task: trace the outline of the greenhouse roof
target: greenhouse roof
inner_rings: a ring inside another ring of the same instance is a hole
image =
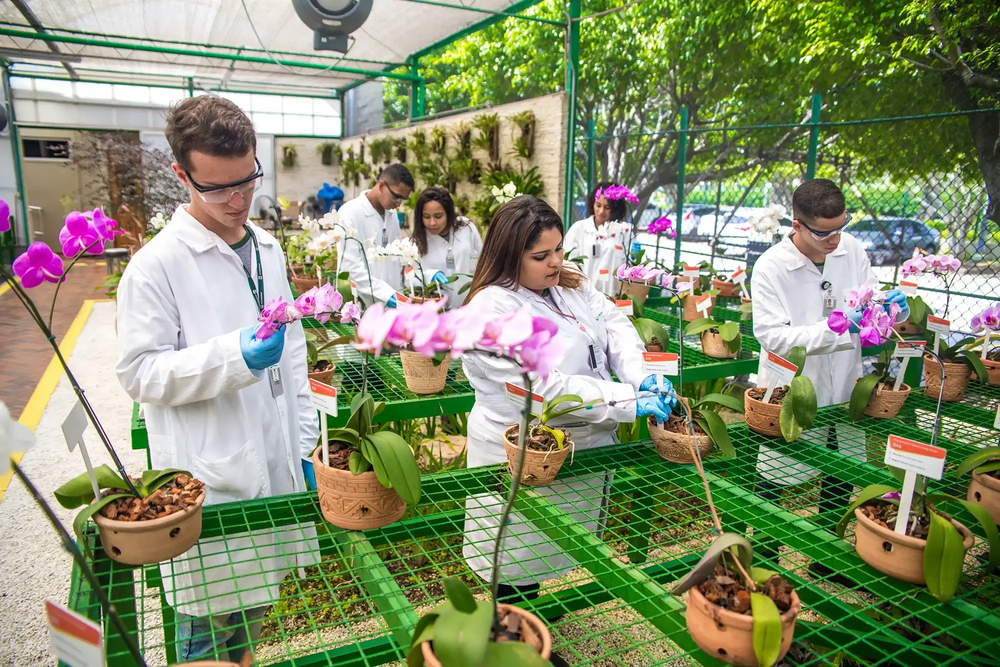
[[[418,78],[403,66],[426,51],[509,17],[540,0],[376,0],[366,23],[351,35],[348,54],[312,50],[313,33],[294,12],[291,0],[91,0],[85,3],[62,0],[14,0],[0,4],[0,58],[12,64],[12,74],[71,77],[80,79],[165,85],[185,83],[200,89],[224,89],[235,81],[241,89],[254,84],[275,92],[308,89],[327,95],[360,81],[382,76],[410,82]]]

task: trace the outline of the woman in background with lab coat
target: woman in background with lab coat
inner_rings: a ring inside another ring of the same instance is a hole
[[[483,244],[478,229],[466,218],[456,215],[454,203],[447,189],[439,186],[425,188],[416,201],[412,239],[420,252],[420,267],[414,270],[422,269],[426,282],[437,281],[443,285],[443,291],[448,297],[447,308],[456,308],[462,305],[466,295],[458,292],[469,282],[469,277],[461,276],[454,282],[447,283],[448,279],[457,274],[466,274],[470,276],[474,273]],[[421,280],[418,274],[416,280]]]
[[[566,350],[562,363],[544,380],[533,376],[531,391],[549,400],[565,394],[579,395],[584,402],[599,400],[594,407],[553,420],[552,425],[570,429],[577,450],[614,445],[616,426],[650,414],[665,420],[676,399],[652,392],[656,378],[643,372],[643,345],[631,322],[577,270],[563,265],[562,221],[550,206],[537,197],[522,195],[503,205],[493,217],[469,295],[469,303],[493,318],[524,308],[555,323]],[[469,467],[506,462],[502,434],[509,425],[519,422],[520,409],[505,398],[505,384],[524,385],[519,366],[509,361],[472,354],[463,356],[463,367],[477,398],[469,419],[467,450]],[[501,556],[501,597],[513,599],[537,596],[539,577],[557,577],[574,566],[573,561],[535,527],[513,514]],[[567,469],[553,484],[534,491],[559,498],[558,506],[591,532],[597,532],[604,516],[602,491],[609,475],[601,473],[575,478]],[[491,555],[503,501],[498,495],[488,494],[468,498],[464,553],[472,569],[484,579],[491,577]],[[664,378],[664,390],[673,392],[670,382]],[[612,380],[613,372],[622,382]]]
[[[627,209],[625,200],[610,200],[597,194],[604,189],[613,186],[612,182],[601,182],[590,194],[586,203],[586,209],[589,217],[572,224],[565,237],[564,246],[570,260],[582,260],[581,269],[590,281],[591,285],[606,295],[615,295],[618,290],[618,282],[615,273],[618,267],[625,263],[626,237],[631,231],[625,223]]]

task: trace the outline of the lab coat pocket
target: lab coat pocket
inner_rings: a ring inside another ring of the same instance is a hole
[[[194,455],[192,459],[192,475],[206,484],[206,504],[214,504],[226,502],[248,500],[262,496],[265,482],[263,472],[254,449],[252,441],[248,441],[234,453],[221,459],[207,460]]]

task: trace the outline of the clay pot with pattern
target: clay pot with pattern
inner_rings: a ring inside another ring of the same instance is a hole
[[[1000,386],[1000,361],[995,361],[987,358],[983,360],[983,364],[986,366],[988,373],[988,384],[992,386]]]
[[[968,491],[967,500],[981,505],[991,516],[995,524],[1000,525],[1000,480],[990,474],[973,472]]]
[[[644,303],[648,297],[650,289],[650,285],[645,283],[619,281],[619,289],[621,293],[640,303]]]
[[[297,291],[301,294],[319,285],[319,280],[317,277],[307,276],[293,275],[291,280]]]
[[[539,617],[527,611],[515,606],[502,603],[497,603],[497,614],[501,619],[508,614],[513,613],[520,617],[521,641],[533,647],[541,657],[543,661],[547,661],[551,656],[552,638],[549,630]],[[441,663],[434,654],[432,641],[426,641],[421,644],[421,651],[425,664],[429,667],[442,667]]]
[[[703,352],[707,357],[719,359],[731,359],[737,357],[738,351],[732,351],[727,343],[717,331],[716,329],[701,332],[700,337]]]
[[[747,390],[744,395],[745,399],[745,416],[747,425],[750,430],[766,436],[781,437],[780,418],[781,404],[766,403],[749,395],[752,390]]]
[[[445,388],[451,358],[448,354],[441,363],[435,366],[433,358],[425,356],[417,352],[409,350],[400,350],[400,359],[407,388],[410,392],[420,395],[427,395],[439,393]]]
[[[380,528],[398,521],[406,511],[407,506],[395,490],[383,488],[373,470],[356,476],[348,470],[342,470],[322,464],[322,448],[318,448],[312,455],[321,512],[327,521],[338,527],[350,530],[366,530]]]
[[[942,391],[941,376],[941,365],[933,358],[925,355],[924,360],[925,384],[925,393],[927,397],[937,400],[940,395],[944,402],[958,402],[965,396],[971,376],[971,370],[969,366],[963,363],[944,362],[944,385]]]
[[[878,419],[891,419],[896,417],[900,411],[911,391],[910,385],[901,384],[899,390],[895,390],[880,381],[876,385],[863,414]]]
[[[739,295],[741,291],[736,283],[732,281],[725,281],[713,278],[712,283],[712,289],[719,291],[718,297],[735,297]]]
[[[691,322],[706,317],[710,317],[715,304],[715,296],[711,297],[711,306],[708,310],[706,315],[703,315],[701,311],[698,311],[695,301],[697,297],[691,295],[683,297],[684,311],[683,316],[685,322]]]
[[[544,450],[528,448],[525,454],[525,459],[522,474],[521,483],[530,486],[545,486],[551,483],[556,477],[572,448],[572,437],[569,431],[563,431],[565,439],[562,449]],[[508,470],[513,475],[520,452],[517,445],[519,425],[514,425],[505,430],[503,437],[505,450],[508,461]]]

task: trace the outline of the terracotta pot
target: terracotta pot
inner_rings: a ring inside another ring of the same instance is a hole
[[[195,505],[165,517],[151,520],[128,522],[109,519],[98,513],[93,517],[98,527],[102,547],[112,560],[129,565],[142,565],[159,563],[179,556],[193,547],[200,537],[202,526],[202,507],[206,496],[203,492]]]
[[[650,289],[650,285],[643,283],[632,283],[619,281],[619,288],[620,292],[628,296],[633,300],[643,302],[647,299]]]
[[[777,404],[764,403],[763,401],[752,398],[748,391],[744,394],[745,400],[745,415],[748,428],[762,435],[777,437],[782,437],[779,421],[781,406]]]
[[[684,322],[692,322],[703,317],[705,317],[697,310],[694,296],[689,295],[684,297]],[[711,297],[711,302],[712,308],[709,309],[708,316],[711,316],[711,312],[715,305],[715,297]]]
[[[893,328],[896,332],[902,335],[916,335],[924,333],[922,327],[914,324],[908,320],[902,323],[895,324]]]
[[[349,471],[336,469],[322,463],[320,447],[312,455],[320,506],[324,518],[333,525],[350,530],[366,530],[384,527],[398,521],[406,511],[407,506],[395,490],[387,489],[380,484],[373,470],[355,476]]]
[[[730,281],[724,281],[713,278],[712,283],[712,289],[719,291],[718,297],[735,297],[739,295],[741,291],[737,283]]]
[[[548,660],[551,656],[551,649],[552,643],[550,631],[536,615],[514,606],[502,603],[497,603],[498,613],[507,612],[516,614],[522,618],[521,628],[522,636],[521,641],[530,644],[540,655],[543,660]],[[443,667],[435,655],[430,641],[421,643],[421,650],[425,664],[429,667]]]
[[[547,452],[543,451],[528,449],[526,453],[522,474],[521,483],[530,486],[545,486],[551,483],[556,477],[572,448],[572,437],[569,431],[565,431],[565,441],[562,449]],[[505,430],[503,438],[505,450],[508,461],[508,470],[513,476],[519,454],[515,429],[520,428],[516,425]]]
[[[700,334],[702,349],[705,355],[712,358],[723,359],[736,358],[737,352],[730,351],[728,345],[720,334],[709,331],[705,331]]]
[[[688,632],[701,649],[711,656],[729,664],[744,667],[757,667],[759,664],[753,649],[753,619],[751,615],[738,614],[720,607],[708,601],[696,586],[688,592],[686,615]],[[779,661],[788,651],[794,636],[795,624],[801,605],[798,595],[792,591],[792,604],[788,611],[781,614],[781,647],[778,658]]]
[[[330,384],[335,373],[336,365],[331,361],[323,371],[308,372],[308,378],[326,384]]]
[[[315,277],[305,276],[293,275],[291,281],[300,294],[305,292],[319,285],[319,279]]]
[[[650,344],[645,346],[648,352],[664,352],[663,346],[657,343],[657,344],[650,343]]]
[[[752,298],[744,296],[741,296],[741,303],[748,303],[752,302]]]
[[[433,359],[411,350],[400,350],[400,357],[407,389],[414,394],[425,395],[440,393],[445,388],[450,362],[450,354],[437,366],[434,366]]]
[[[890,419],[897,416],[911,391],[910,387],[904,383],[900,385],[900,390],[896,391],[889,388],[880,382],[871,396],[864,414],[871,417],[881,419]]]
[[[649,433],[659,455],[666,460],[674,463],[685,464],[693,464],[694,460],[691,454],[689,442],[690,436],[659,428],[654,417],[650,415],[647,419]],[[708,435],[695,434],[695,443],[700,455],[702,459],[713,449],[713,442]]]
[[[923,558],[926,540],[899,534],[872,521],[859,508],[854,511],[857,520],[856,537],[856,549],[859,556],[868,564],[877,570],[896,579],[920,585],[926,584],[923,569]],[[973,545],[975,540],[971,532],[965,526],[952,519],[952,524],[958,529],[963,538],[963,550],[968,551]]]
[[[442,301],[442,297],[432,297],[426,300],[423,296],[417,295],[413,295],[409,297],[411,302],[415,304],[421,304],[425,302],[425,300],[440,302]]]
[[[992,386],[1000,386],[1000,361],[994,361],[987,359],[982,361],[988,370],[988,384]]]
[[[924,356],[924,370],[926,387],[925,392],[926,396],[935,400],[943,393],[942,401],[953,402],[960,401],[965,395],[971,376],[971,369],[965,363],[944,362],[944,387],[942,393],[940,364],[932,357]]]
[[[968,501],[977,503],[986,509],[996,524],[1000,525],[1000,480],[990,475],[973,472],[967,496]]]

